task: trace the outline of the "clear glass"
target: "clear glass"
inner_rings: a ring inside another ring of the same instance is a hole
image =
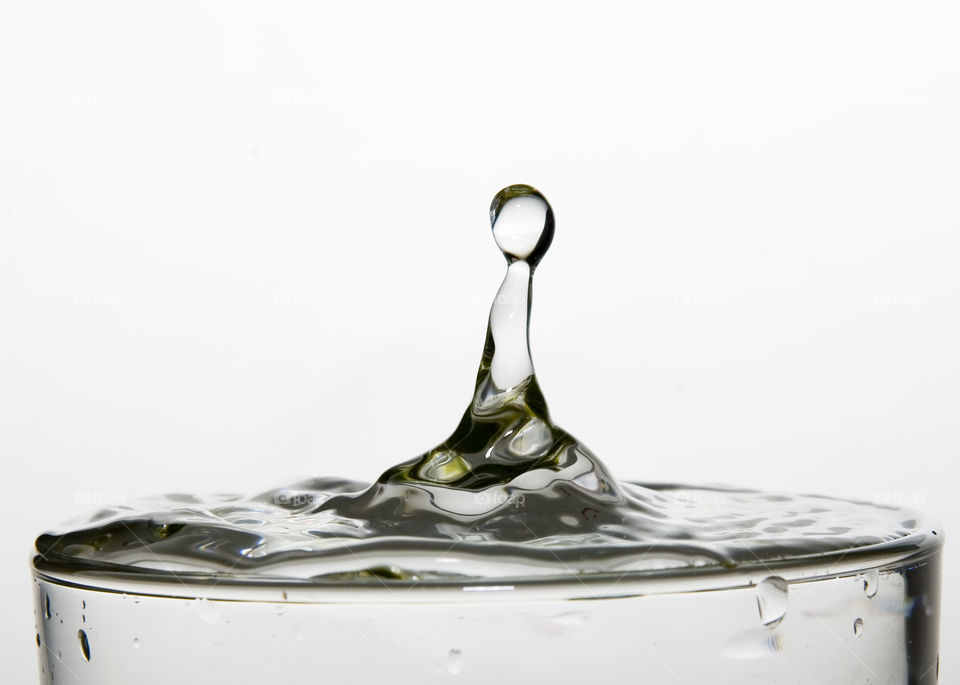
[[[582,682],[619,678],[648,682],[793,683],[800,685],[937,683],[940,544],[932,544],[903,558],[903,549],[828,564],[800,566],[679,575],[635,574],[628,576],[503,583],[491,580],[466,584],[389,581],[335,585],[149,582],[125,578],[110,579],[37,571],[35,584],[38,644],[42,683],[121,684],[313,682],[411,684],[462,682],[522,682],[526,677],[548,682]]]

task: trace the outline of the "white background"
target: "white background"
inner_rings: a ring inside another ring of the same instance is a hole
[[[489,199],[504,184],[526,183],[540,187],[555,207],[558,234],[537,275],[532,337],[535,364],[555,419],[585,442],[622,478],[729,483],[906,504],[956,530],[960,520],[956,463],[960,455],[960,5],[947,2],[757,2],[621,4],[367,3],[176,4],[6,3],[0,15],[0,449],[3,464],[0,629],[5,683],[32,682],[36,667],[27,557],[36,533],[103,503],[161,491],[252,491],[311,475],[338,474],[367,479],[447,437],[470,397],[490,303],[505,269],[486,219]],[[960,671],[952,657],[960,646],[960,550],[948,541],[944,601],[944,683]]]

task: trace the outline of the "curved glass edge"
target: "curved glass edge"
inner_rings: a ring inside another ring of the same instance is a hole
[[[891,572],[914,568],[938,560],[942,554],[943,537],[924,535],[909,547],[901,540],[848,551],[731,567],[703,567],[619,573],[573,574],[562,576],[396,580],[376,578],[359,581],[302,580],[258,578],[254,579],[208,574],[115,571],[64,565],[37,555],[31,560],[34,578],[65,586],[93,591],[178,599],[201,599],[281,603],[359,603],[509,601],[530,601],[540,599],[611,599],[660,594],[702,592],[750,587],[771,576],[777,576],[791,584],[860,575],[868,571]]]

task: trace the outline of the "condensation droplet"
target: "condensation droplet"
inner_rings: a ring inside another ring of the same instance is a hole
[[[879,572],[875,569],[863,573],[863,587],[865,595],[871,599],[876,596],[879,588]]]
[[[41,645],[41,640],[39,634],[37,634],[36,637],[36,642],[38,647],[42,646]]]
[[[135,637],[132,642],[132,645],[134,649],[138,649],[140,646],[140,639]]]
[[[81,649],[84,660],[89,662],[91,658],[90,645],[86,634],[82,629],[78,631],[78,637],[80,644]]]
[[[49,620],[52,616],[51,612],[49,595],[45,595],[44,610],[44,618]]]
[[[457,674],[461,671],[462,665],[462,655],[461,650],[456,648],[449,651],[447,662],[447,669],[450,674]]]
[[[778,576],[771,576],[762,580],[756,587],[756,596],[759,614],[763,624],[770,628],[776,627],[783,619],[786,613],[788,597],[788,582]]]
[[[863,631],[863,621],[861,618],[857,618],[854,622],[853,627],[855,636],[859,637]]]

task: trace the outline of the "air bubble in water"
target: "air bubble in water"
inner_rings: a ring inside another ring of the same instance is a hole
[[[91,655],[89,642],[86,634],[82,629],[78,631],[78,637],[83,657],[85,661],[90,661]]]
[[[776,627],[783,619],[786,613],[788,597],[788,582],[778,576],[771,576],[762,580],[756,587],[756,596],[759,614],[764,625],[770,628]]]
[[[853,627],[855,636],[859,637],[862,633],[863,629],[863,621],[861,618],[857,618],[854,622]]]
[[[879,572],[875,569],[863,573],[863,587],[865,595],[871,599],[876,596],[879,588]]]
[[[461,671],[462,665],[462,656],[461,649],[451,649],[448,655],[447,665],[447,669],[450,674],[457,674]]]

